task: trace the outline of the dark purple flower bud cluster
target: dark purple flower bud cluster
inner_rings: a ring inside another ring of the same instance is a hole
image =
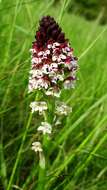
[[[36,89],[43,90],[48,95],[53,95],[58,96],[63,88],[72,88],[74,87],[74,83],[76,79],[77,62],[77,58],[73,56],[73,49],[71,48],[69,43],[64,34],[59,26],[52,17],[48,16],[44,17],[40,20],[40,25],[38,30],[36,33],[36,39],[33,43],[31,51],[32,55],[32,65],[30,73],[29,84],[29,92],[31,92]]]
[[[36,38],[37,46],[40,48],[45,47],[45,46],[50,38],[53,42],[64,43],[66,41],[65,38],[65,37],[64,33],[61,32],[61,28],[59,26],[55,21],[53,17],[47,16],[45,17],[43,17],[40,21],[40,26],[37,32],[36,33]]]

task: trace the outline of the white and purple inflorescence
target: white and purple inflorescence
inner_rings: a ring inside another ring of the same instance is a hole
[[[44,90],[45,94],[50,95],[59,96],[61,89],[65,88],[73,88],[76,78],[77,63],[77,59],[73,54],[73,48],[71,48],[67,38],[65,40],[65,36],[58,24],[55,22],[54,18],[53,18],[49,16],[45,16],[47,17],[43,17],[40,21],[40,25],[38,30],[36,33],[36,39],[33,43],[31,51],[32,57],[32,64],[30,72],[29,83],[29,92],[31,92],[38,89],[39,90]]]

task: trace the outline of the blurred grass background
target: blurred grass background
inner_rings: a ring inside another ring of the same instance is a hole
[[[46,190],[107,190],[107,25],[100,25],[103,17],[102,9],[99,9],[95,18],[91,22],[87,21],[84,17],[80,17],[79,11],[76,15],[70,10],[71,4],[75,2],[66,0],[58,2],[47,0],[10,0],[1,0],[0,3],[0,106],[0,131],[1,135],[0,154],[1,167],[0,174],[0,190],[7,190],[9,182],[20,145],[25,131],[25,127],[28,119],[30,110],[29,105],[31,97],[27,93],[28,77],[31,61],[29,50],[34,39],[35,33],[38,26],[38,22],[41,17],[48,14],[54,17],[60,24],[67,37],[69,38],[75,54],[79,59],[79,63],[78,80],[75,89],[68,92],[64,91],[62,92],[61,99],[73,107],[73,111],[66,120],[62,121],[64,126],[57,128],[52,136],[52,140],[47,154],[50,159],[47,168],[47,173]],[[35,155],[31,150],[31,142],[36,138],[36,128],[40,122],[39,118],[36,114],[32,120],[31,125],[28,131],[17,167],[14,174],[11,189],[28,190],[36,190],[38,167],[38,161]],[[74,4],[76,8],[78,5]]]

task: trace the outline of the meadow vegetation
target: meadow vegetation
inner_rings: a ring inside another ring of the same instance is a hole
[[[62,1],[62,6],[52,7],[53,1],[47,0],[39,0],[35,1],[31,0],[26,1],[20,0],[1,0],[0,3],[0,106],[0,118],[1,122],[0,131],[1,135],[0,154],[1,167],[0,174],[0,190],[7,190],[15,189],[24,190],[35,190],[38,182],[38,159],[36,155],[31,149],[31,143],[35,140],[37,127],[40,122],[38,115],[35,115],[30,122],[29,118],[30,110],[29,105],[33,96],[28,95],[28,81],[29,71],[31,63],[31,59],[29,50],[34,39],[39,19],[44,15],[52,15],[60,24],[68,39],[70,39],[71,46],[74,48],[74,52],[78,59],[79,68],[78,73],[78,78],[75,89],[67,91],[63,90],[60,99],[72,107],[73,111],[67,118],[62,121],[63,125],[58,128],[56,128],[49,145],[47,153],[48,161],[46,170],[45,189],[48,190],[107,190],[107,25],[102,26],[98,24],[100,17],[98,16],[96,20],[89,22],[80,17],[64,12],[66,1]],[[29,121],[30,125],[28,129],[26,128]]]

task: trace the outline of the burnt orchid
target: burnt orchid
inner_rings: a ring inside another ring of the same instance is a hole
[[[30,48],[31,54],[31,63],[32,61],[29,79],[28,92],[30,93],[35,92],[41,92],[43,96],[35,100],[30,104],[32,114],[37,111],[41,117],[44,118],[40,125],[38,126],[37,131],[39,137],[36,141],[32,143],[32,150],[39,153],[39,160],[40,166],[44,171],[45,167],[45,162],[44,149],[47,137],[51,136],[52,131],[54,130],[55,126],[61,125],[62,126],[61,122],[61,118],[66,116],[72,112],[72,108],[67,105],[59,100],[62,89],[67,89],[74,88],[76,79],[76,72],[78,67],[77,62],[77,58],[73,54],[73,49],[70,45],[69,41],[65,37],[65,35],[62,30],[56,22],[53,17],[46,16],[41,19],[39,23],[39,27],[35,37],[37,39],[33,42],[31,50]],[[53,112],[53,117],[50,122],[47,116],[47,112],[51,116],[49,103],[49,99],[54,100],[54,105],[51,111]],[[40,185],[40,189],[42,190],[44,187]]]
[[[65,38],[65,34],[64,34],[59,26],[52,17],[48,16],[41,18],[39,25],[40,23],[40,25],[37,32],[36,33],[36,39],[33,43],[31,50],[30,49],[32,56],[32,62],[29,80],[29,85],[28,89],[30,93],[31,92],[35,90],[43,90],[47,96],[48,95],[60,96],[60,93],[63,88],[73,88],[76,78],[77,63],[77,59],[73,54],[73,48],[71,48],[68,39]]]

